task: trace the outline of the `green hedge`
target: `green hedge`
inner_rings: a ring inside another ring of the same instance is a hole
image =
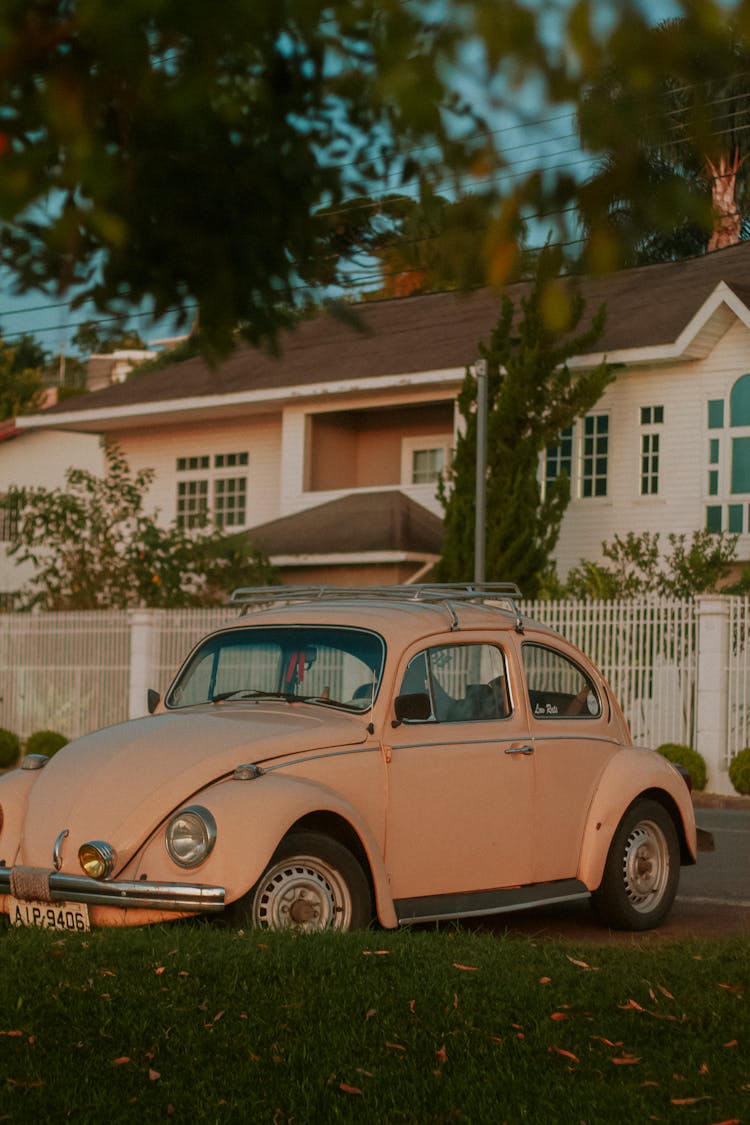
[[[59,732],[48,730],[40,730],[30,735],[25,744],[25,754],[41,754],[51,758],[60,748],[68,743],[68,738]]]
[[[746,747],[735,755],[731,761],[729,767],[729,777],[736,791],[742,795],[746,795],[750,794],[750,747]]]
[[[0,768],[8,768],[13,766],[17,762],[20,752],[20,741],[18,736],[14,732],[0,727]]]
[[[658,752],[671,762],[682,765],[687,768],[691,776],[693,789],[699,792],[705,788],[707,780],[707,774],[705,761],[701,754],[693,748],[678,744],[667,743],[658,747]]]

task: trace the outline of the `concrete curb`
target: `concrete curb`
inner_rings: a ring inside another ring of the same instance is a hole
[[[692,796],[694,808],[713,809],[729,809],[750,810],[750,796],[736,795],[726,795],[701,792],[693,792]]]

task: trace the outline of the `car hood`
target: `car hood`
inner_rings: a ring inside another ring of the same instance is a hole
[[[248,762],[265,763],[291,754],[363,742],[367,736],[367,719],[323,706],[265,702],[244,705],[222,704],[164,713],[134,720],[84,736],[60,750],[37,775],[29,796],[18,863],[50,867],[54,842],[63,829],[70,834],[65,841],[63,870],[75,870],[78,846],[89,839],[106,840],[116,848],[120,868],[166,816],[213,781],[232,772],[237,765]]]

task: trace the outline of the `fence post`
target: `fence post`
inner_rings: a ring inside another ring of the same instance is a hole
[[[137,609],[129,611],[130,641],[129,695],[128,715],[130,719],[147,715],[147,692],[149,687],[153,687],[157,680],[158,646],[160,631],[161,610]]]
[[[704,757],[707,769],[707,792],[728,795],[735,792],[727,774],[726,757],[728,733],[728,692],[729,598],[717,595],[704,595],[696,598],[697,638],[696,748]]]

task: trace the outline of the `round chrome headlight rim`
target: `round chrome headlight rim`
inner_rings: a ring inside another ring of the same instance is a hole
[[[78,857],[81,868],[87,876],[99,880],[108,878],[113,872],[116,862],[116,853],[110,844],[104,841],[96,840],[86,842],[79,847]]]
[[[181,809],[171,817],[167,824],[165,832],[165,846],[172,861],[179,866],[185,868],[195,868],[207,859],[214,847],[217,835],[217,828],[215,820],[211,812],[203,806],[191,805]]]

